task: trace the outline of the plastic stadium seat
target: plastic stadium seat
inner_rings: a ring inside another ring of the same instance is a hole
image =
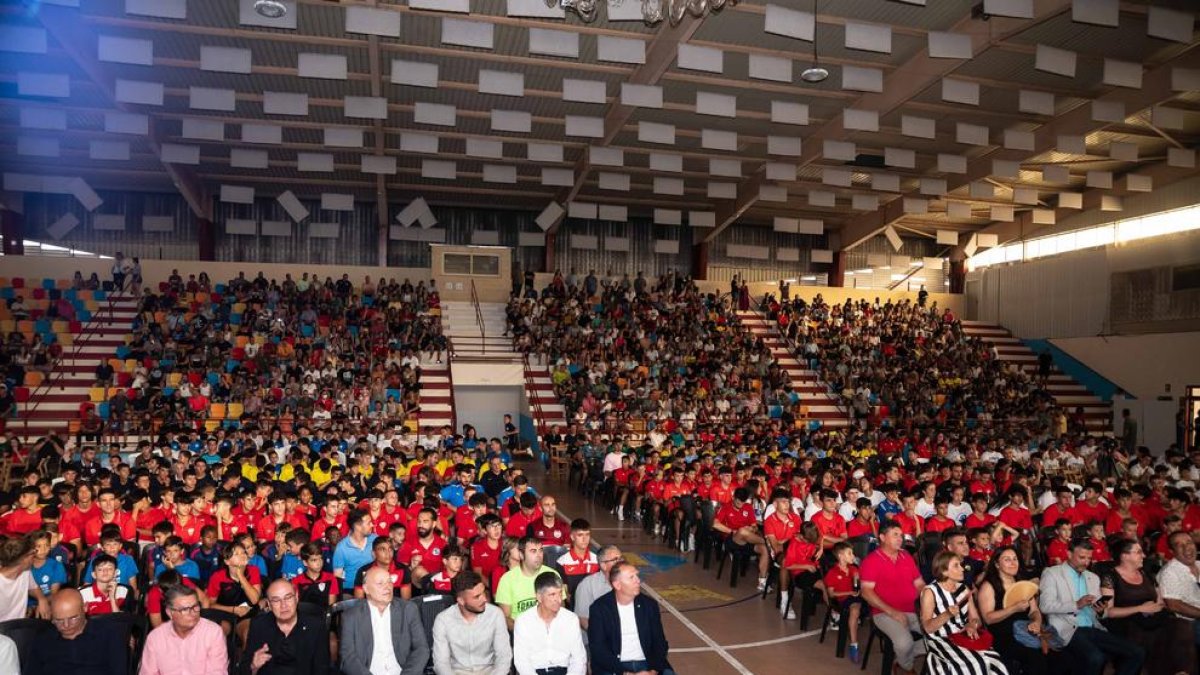
[[[205,426],[206,432],[211,433],[216,431],[221,425],[221,421],[217,420],[206,420],[204,424]]]
[[[19,320],[16,327],[18,332],[25,333],[31,333],[34,331],[34,327],[35,323],[31,320]]]
[[[250,342],[250,336],[246,335],[237,335],[235,339],[235,344],[236,348],[244,349]]]
[[[57,283],[55,279],[42,279],[41,283],[41,287],[47,290],[56,288],[56,283]]]
[[[244,407],[243,403],[233,402],[228,405],[227,414],[227,418],[236,420],[241,418],[244,414]]]
[[[110,417],[111,412],[109,403],[105,402],[100,402],[97,406],[96,410],[99,417],[106,420]]]
[[[10,281],[11,287],[17,289],[21,289],[25,288],[25,279],[22,277],[13,277]]]
[[[69,324],[67,321],[59,320],[54,320],[51,325],[51,330],[55,333],[63,333],[69,331]]]
[[[226,405],[222,403],[211,403],[209,410],[209,416],[214,419],[221,420],[225,419],[226,415]]]
[[[89,389],[89,400],[94,403],[99,403],[104,401],[106,396],[106,390],[102,387],[93,387]]]
[[[30,370],[25,373],[23,385],[26,387],[35,388],[42,384],[44,380],[44,374],[39,371]]]
[[[129,386],[132,382],[132,375],[127,372],[120,372],[122,373],[117,373],[115,378],[116,382],[121,388],[125,388]]]
[[[73,334],[69,332],[58,333],[57,340],[61,346],[65,347],[73,345]]]
[[[179,372],[172,372],[168,374],[167,381],[168,385],[173,389],[178,388],[181,383],[183,378],[183,374]]]
[[[16,321],[10,318],[0,319],[0,332],[7,334],[13,332],[16,328]]]
[[[47,319],[43,318],[35,321],[34,324],[34,328],[35,332],[42,333],[48,333],[51,329],[51,322]]]
[[[74,282],[70,279],[57,279],[56,282],[56,288],[65,292],[71,290]]]
[[[136,359],[126,358],[123,365],[123,370],[126,372],[132,373],[136,367],[137,363]]]
[[[14,388],[14,397],[17,403],[25,403],[29,401],[31,388],[24,386],[19,386]]]
[[[33,288],[31,291],[31,297],[35,300],[41,300],[47,297],[45,288]]]

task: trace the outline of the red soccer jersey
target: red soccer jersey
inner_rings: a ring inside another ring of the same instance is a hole
[[[1069,553],[1069,542],[1064,541],[1060,538],[1056,537],[1051,540],[1047,546],[1047,553],[1048,565],[1052,566],[1060,564],[1067,560]]]
[[[1041,523],[1043,527],[1052,527],[1060,519],[1066,519],[1070,520],[1072,513],[1071,507],[1065,508],[1061,508],[1059,504],[1055,503],[1045,509],[1041,515]]]
[[[986,513],[979,515],[972,513],[965,519],[964,526],[967,529],[985,528],[997,521],[996,517]]]
[[[1111,555],[1108,549],[1106,541],[1103,539],[1090,538],[1093,548],[1092,563],[1107,562],[1112,560]]]
[[[847,523],[847,537],[854,538],[869,535],[878,536],[878,521],[874,519],[865,522],[856,517]]]
[[[291,579],[300,601],[322,606],[328,605],[328,597],[332,594],[335,598],[339,593],[340,588],[338,580],[332,572],[322,571],[316,579],[310,578],[306,572],[296,576]]]
[[[824,537],[843,538],[847,538],[847,530],[846,521],[837,513],[830,514],[824,511],[815,514],[812,518],[813,523]]]
[[[631,477],[635,473],[633,469],[625,468],[621,467],[613,471],[613,478],[616,485],[621,486],[627,485]]]
[[[471,541],[478,533],[478,529],[476,523],[476,517],[470,505],[464,504],[457,509],[454,516],[455,528],[457,538],[463,541]]]
[[[566,521],[556,516],[552,524],[547,525],[542,517],[528,525],[527,533],[540,539],[544,546],[565,546],[569,542],[570,524]]]
[[[571,576],[578,576],[589,575],[599,571],[599,562],[594,552],[587,551],[584,556],[577,556],[574,549],[570,549],[556,560],[558,564],[566,575]]]
[[[194,515],[189,516],[186,521],[182,521],[177,514],[173,514],[168,519],[172,524],[174,528],[174,534],[182,539],[184,544],[189,546],[193,546],[199,542],[201,537],[200,533],[203,526],[207,524],[207,520],[200,516]]]
[[[499,564],[500,560],[501,548],[499,541],[496,547],[492,548],[488,539],[484,538],[476,541],[471,548],[471,564],[475,567],[480,568],[482,576],[486,579],[490,579],[493,572]]]
[[[1033,528],[1032,519],[1029,509],[1023,508],[1016,508],[1010,505],[1001,510],[999,516],[999,520],[1006,525],[1019,531],[1027,531]]]
[[[643,494],[650,499],[656,501],[662,501],[665,487],[664,482],[657,478],[652,478],[643,483],[642,488]]]
[[[134,541],[136,534],[136,524],[129,513],[118,510],[114,515],[113,521],[108,524],[114,524],[119,527],[122,540],[128,542]],[[82,538],[85,546],[91,547],[99,544],[101,530],[105,524],[101,515],[97,515],[86,522],[82,530]]]
[[[94,583],[89,586],[80,589],[86,615],[93,616],[113,613],[111,598],[103,593],[99,586]],[[118,607],[123,609],[125,605],[129,591],[127,587],[118,585],[115,590]]]
[[[824,580],[825,586],[836,599],[856,594],[855,583],[859,576],[859,569],[857,565],[851,563],[844,571],[839,564],[834,566],[826,573]]]
[[[971,548],[969,552],[969,557],[979,561],[986,565],[990,560],[992,553],[992,549],[985,549]]]
[[[438,536],[433,536],[428,544],[422,544],[418,537],[407,538],[404,544],[396,554],[396,562],[413,568],[413,556],[420,556],[419,565],[432,575],[443,570],[443,554],[447,545],[446,540]]]
[[[519,511],[510,517],[505,527],[505,535],[515,538],[525,537],[529,526],[535,519],[540,519],[540,515],[536,512],[528,517],[523,513]]]
[[[794,537],[802,522],[800,517],[793,513],[789,513],[785,516],[779,512],[775,512],[769,517],[764,520],[764,535],[768,537],[772,537],[781,544],[785,544]]]
[[[727,486],[719,482],[713,484],[710,494],[710,499],[715,502],[719,506],[723,506],[732,502],[733,494],[735,488],[732,483]]]
[[[716,521],[720,523],[731,530],[735,531],[741,528],[755,525],[757,521],[753,508],[749,503],[744,503],[740,508],[736,508],[730,503],[722,507],[716,516]]]
[[[274,541],[275,533],[278,524],[274,516],[269,514],[259,519],[256,524],[255,529],[256,540],[261,543]],[[287,522],[286,515],[282,522]]]
[[[70,507],[61,515],[60,522],[60,530],[63,542],[69,542],[82,537],[82,529],[86,521],[99,513],[98,507],[94,503],[85,511],[80,510],[78,505]]]
[[[19,536],[27,534],[40,528],[43,523],[40,508],[31,513],[23,509],[17,509],[0,515],[0,534],[11,536]]]
[[[137,535],[137,539],[139,543],[148,543],[153,541],[153,538],[149,531],[157,524],[168,519],[166,512],[160,507],[154,507],[141,512],[138,516],[135,523],[135,527],[139,531]],[[144,534],[139,530],[146,530]]]
[[[943,517],[935,515],[926,520],[925,525],[925,531],[933,533],[941,532],[956,527],[957,523],[952,519],[948,517]]]
[[[684,479],[681,483],[677,484],[673,481],[666,483],[663,488],[663,500],[669,502],[676,500],[683,496],[691,494],[694,490],[693,484]]]
[[[1102,502],[1097,501],[1094,506],[1083,500],[1077,501],[1072,511],[1071,520],[1073,525],[1089,523],[1094,521],[1104,523],[1110,510],[1109,507]]]
[[[1105,530],[1106,534],[1112,534],[1120,532],[1123,527],[1123,522],[1126,517],[1130,517],[1137,521],[1137,531],[1139,538],[1145,534],[1145,528],[1147,520],[1144,513],[1139,513],[1136,507],[1130,509],[1129,516],[1122,515],[1115,509],[1111,510],[1106,519],[1105,524]]]
[[[912,515],[903,512],[892,515],[892,520],[900,525],[902,531],[905,536],[914,538],[921,534],[924,530],[924,520],[920,516],[915,514]]]
[[[797,539],[790,544],[784,558],[783,565],[795,574],[805,571],[815,570],[821,553],[820,547],[813,543]],[[791,569],[799,566],[803,569]]]

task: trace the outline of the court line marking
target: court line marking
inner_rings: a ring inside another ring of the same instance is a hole
[[[708,647],[707,649],[715,652],[741,675],[755,675],[752,671],[685,616],[673,605],[655,591],[647,583],[642,583],[641,587],[644,592],[656,601],[687,628],[703,641]],[[564,518],[571,519],[566,513],[560,510],[559,512]],[[593,542],[600,545],[594,536]]]
[[[812,630],[805,632],[769,640],[747,643],[728,645],[722,646],[726,650],[736,650],[775,645],[806,638],[819,634],[821,630]],[[706,653],[714,650],[710,647],[691,647],[689,648],[677,648],[669,650],[673,653]]]

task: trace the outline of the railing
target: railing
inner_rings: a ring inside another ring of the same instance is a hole
[[[480,332],[481,352],[486,354],[487,348],[486,331],[476,287],[474,280],[470,280],[471,300],[475,313],[476,321]]]
[[[540,402],[536,396],[530,396],[530,405],[534,414],[535,428],[535,432],[539,439],[539,448],[540,446],[540,437],[547,433],[545,422],[545,415],[542,409]],[[532,373],[529,354],[524,352],[522,355],[524,367],[523,372],[527,383]]]

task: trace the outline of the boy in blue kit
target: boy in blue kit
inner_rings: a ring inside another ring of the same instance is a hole
[[[97,556],[103,554],[110,556],[116,560],[116,572],[114,580],[117,584],[130,587],[134,592],[138,592],[138,568],[135,560],[129,555],[122,551],[122,540],[118,529],[111,532],[105,531],[100,540],[100,549],[90,557],[83,579],[84,583],[91,583],[93,579],[92,567]]]
[[[165,552],[165,543],[174,533],[174,527],[170,522],[164,520],[154,525],[151,531],[154,543],[145,548],[142,554],[143,569],[154,570],[156,578],[159,570],[163,569],[162,565]]]
[[[304,573],[305,563],[301,554],[302,548],[310,542],[309,534],[306,530],[295,528],[288,532],[284,538],[286,551],[283,556],[280,566],[280,577],[289,581]]]
[[[48,597],[68,581],[66,569],[62,562],[50,556],[50,553],[58,533],[53,533],[43,530],[37,530],[32,535],[34,546],[34,558],[31,573],[43,594]]]
[[[194,581],[198,581],[200,577],[199,569],[196,563],[186,557],[186,548],[181,538],[175,535],[167,538],[163,546],[164,554],[161,562],[155,569],[155,577],[159,576],[162,572],[168,569],[173,569],[182,577],[186,577]]]
[[[197,564],[200,572],[200,585],[206,585],[209,578],[220,566],[221,560],[221,549],[217,537],[217,529],[215,525],[206,525],[201,530],[201,542],[191,553],[189,558]]]

